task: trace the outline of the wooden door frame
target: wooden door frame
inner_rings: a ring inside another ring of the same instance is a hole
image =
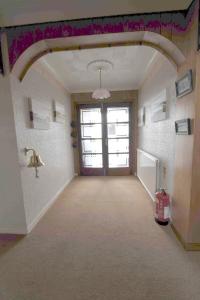
[[[129,167],[127,168],[109,168],[108,163],[108,145],[106,148],[105,155],[107,159],[107,163],[105,167],[106,168],[105,172],[107,176],[122,176],[131,175],[132,171],[132,165],[133,157],[132,159],[133,153],[133,149],[132,128],[132,104],[131,102],[127,102],[123,101],[125,102],[120,102],[104,103],[104,112],[106,117],[106,108],[111,107],[129,107]],[[108,141],[107,133],[106,131],[105,136],[106,134],[106,138]],[[107,123],[107,119],[105,123],[106,125]],[[105,132],[106,130],[106,126],[104,126],[105,128]]]
[[[83,176],[103,176],[105,175],[104,166],[104,160],[103,163],[103,168],[85,168],[83,166],[82,153],[81,134],[80,109],[83,108],[101,108],[101,103],[92,103],[90,104],[78,104],[76,108],[77,108],[77,125],[78,143],[79,157],[79,161],[80,167],[79,165],[80,171],[80,175]],[[103,135],[103,128],[102,130],[102,135]],[[102,136],[102,140],[103,140],[103,136]],[[102,154],[103,157],[103,152]],[[101,150],[103,151],[103,149]],[[87,171],[85,170],[87,169]],[[103,148],[103,145],[102,146]]]
[[[132,174],[133,152],[133,145],[132,126],[133,122],[132,117],[132,102],[125,101],[121,102],[117,102],[108,102],[92,103],[78,104],[76,105],[77,113],[77,123],[78,127],[77,131],[78,135],[78,146],[80,169],[80,175],[83,176],[123,176]],[[108,147],[105,143],[106,138],[108,141],[107,134],[107,126],[106,109],[109,107],[129,107],[129,168],[108,168]],[[102,108],[102,151],[103,167],[102,169],[98,168],[94,169],[87,168],[86,172],[83,167],[82,152],[81,138],[80,113],[80,108],[91,108]]]

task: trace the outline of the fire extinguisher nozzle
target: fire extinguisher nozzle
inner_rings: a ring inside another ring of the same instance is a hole
[[[162,226],[167,226],[169,223],[169,221],[161,221],[155,218],[156,223]]]

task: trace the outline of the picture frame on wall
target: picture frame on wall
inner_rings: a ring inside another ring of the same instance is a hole
[[[167,119],[167,111],[166,107],[167,107],[166,101],[158,103],[157,103],[152,106],[152,114],[151,118],[152,122],[157,122],[162,121]]]
[[[61,103],[57,101],[53,100],[53,116],[54,122],[61,123],[59,124],[63,124],[65,123],[65,119],[66,117],[64,104]]]
[[[145,123],[145,107],[143,107],[139,109],[138,112],[138,127],[143,127]]]
[[[29,98],[28,97],[29,109],[30,123],[30,127],[33,129],[44,130],[48,130],[50,127],[50,108],[47,102],[45,101],[40,101],[39,99]]]
[[[175,121],[175,127],[176,135],[190,135],[191,133],[191,119],[187,118],[189,119],[184,119]]]
[[[184,75],[184,76],[175,82],[176,92],[176,97],[179,98],[183,97],[183,96],[192,92],[193,90],[193,73],[191,69]]]

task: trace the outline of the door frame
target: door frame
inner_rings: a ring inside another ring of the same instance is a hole
[[[118,102],[120,101],[112,102],[105,102],[104,101],[97,103],[86,103],[76,105],[77,113],[77,120],[78,146],[80,170],[80,175],[83,176],[124,176],[132,174],[133,154],[133,129],[132,127],[133,123],[132,116],[133,118],[132,107],[132,102],[126,101]],[[106,109],[109,107],[129,107],[129,168],[109,168],[108,163],[108,142],[106,146],[105,140],[109,141],[108,140],[107,135],[107,126]],[[103,168],[83,168],[82,152],[81,133],[80,110],[82,108],[101,108],[102,112],[102,152]]]
[[[78,136],[78,148],[79,152],[80,174],[82,176],[102,176],[106,175],[105,172],[104,163],[104,159],[103,162],[103,167],[101,168],[84,168],[83,165],[82,152],[81,133],[81,127],[80,116],[80,112],[81,108],[101,108],[102,104],[100,103],[93,103],[89,104],[78,104],[77,107],[78,125],[78,130],[77,128]],[[102,143],[102,160],[103,158],[103,141]],[[103,129],[102,131],[102,141],[103,139]],[[102,121],[103,123],[103,120]]]
[[[108,143],[107,130],[107,126],[104,126],[104,131],[105,129],[104,135],[105,133],[105,138],[107,141],[107,145],[105,145],[105,152],[104,152],[106,161],[105,168],[105,172],[107,176],[120,176],[131,175],[132,171],[132,152],[133,154],[132,147],[132,143],[133,145],[132,138],[132,103],[128,102],[113,102],[111,103],[104,103],[103,115],[104,113],[105,115],[105,125],[107,125],[106,110],[109,107],[129,107],[129,167],[127,168],[109,168],[108,159]]]

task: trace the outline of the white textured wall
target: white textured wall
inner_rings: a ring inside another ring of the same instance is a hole
[[[3,33],[0,37],[2,54],[4,66],[4,76],[0,75],[0,233],[26,233],[27,226],[26,222],[24,205],[23,200],[23,196],[21,184],[20,171],[17,152],[17,144],[15,128],[14,116],[12,100],[10,86],[9,69],[7,45],[6,35]]]
[[[71,110],[70,97],[63,88],[57,84],[38,62],[30,70],[21,84],[13,75],[11,78],[12,93],[14,106],[16,130],[19,156],[20,160],[22,186],[26,216],[26,220],[28,225],[28,230],[30,230],[41,216],[63,188],[74,176],[73,155],[72,151],[70,133]],[[53,122],[53,116],[51,115],[50,130],[39,130],[30,128],[28,116],[28,106],[27,97],[31,97],[41,101],[45,101],[50,108],[54,99],[64,104],[66,109],[66,124],[61,124]],[[26,146],[34,148],[40,154],[42,159],[45,163],[45,167],[39,168],[39,179],[35,178],[34,169],[27,168],[25,164],[26,160],[23,150]]]
[[[17,149],[17,144],[15,130],[14,118],[11,94],[10,89],[9,77],[7,76],[3,78],[0,74],[0,233],[26,233],[26,223],[24,207],[23,202],[23,196],[21,186],[20,172],[18,160]]]
[[[139,108],[145,106],[146,112],[146,122],[144,127],[138,128],[138,144],[139,148],[157,157],[161,160],[161,172],[160,176],[161,182],[161,187],[167,188],[168,192],[172,194],[173,187],[174,165],[175,132],[174,126],[175,116],[175,103],[176,99],[175,94],[175,90],[176,70],[163,55],[157,54],[156,58],[147,77],[142,86],[139,92],[139,96],[138,100]],[[164,89],[166,89],[167,95],[167,103],[168,117],[165,121],[155,122],[151,122],[151,106],[155,98]],[[164,168],[166,168],[166,173],[164,169]]]

